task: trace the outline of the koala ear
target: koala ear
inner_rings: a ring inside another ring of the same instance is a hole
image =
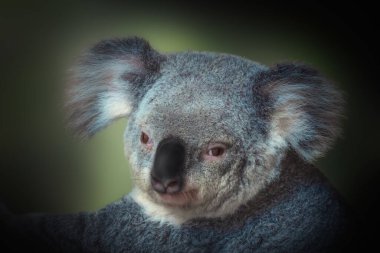
[[[152,85],[159,74],[160,65],[164,60],[164,56],[159,54],[150,47],[149,43],[140,38],[132,37],[133,38],[105,40],[100,42],[85,52],[79,59],[77,63],[70,71],[70,80],[67,94],[66,107],[68,114],[69,127],[73,129],[75,133],[81,137],[89,137],[106,126],[114,120],[118,118],[128,116],[132,109],[137,105],[144,94]]]
[[[340,133],[340,124],[344,104],[342,94],[328,81],[315,70],[307,66],[288,63],[290,64],[279,64],[257,75],[253,89],[255,96],[261,97],[266,104],[264,107],[269,117],[271,128],[271,132],[275,138],[280,138],[274,143],[283,143],[289,146],[307,161],[311,162],[316,158],[321,156],[330,146],[335,139]]]

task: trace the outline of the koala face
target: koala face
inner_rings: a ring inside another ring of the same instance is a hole
[[[337,122],[341,111],[341,98],[339,93],[314,70],[301,65],[285,64],[270,68],[239,57],[225,54],[191,52],[162,55],[153,50],[146,41],[136,38],[102,41],[85,53],[73,69],[67,105],[70,124],[78,134],[85,137],[90,136],[117,118],[128,116],[128,124],[124,135],[125,153],[131,164],[135,188],[132,195],[137,202],[144,207],[146,213],[154,219],[178,224],[197,217],[219,217],[231,214],[253,197],[281,173],[279,165],[283,155],[292,148],[305,160],[310,161],[324,152],[339,131]]]
[[[162,75],[145,95],[135,112],[130,115],[125,137],[126,152],[132,165],[136,185],[140,191],[148,200],[177,212],[201,215],[214,215],[225,212],[229,208],[238,206],[237,202],[247,194],[243,185],[253,183],[254,187],[249,188],[250,192],[266,181],[259,177],[254,178],[255,183],[248,181],[246,168],[254,164],[251,157],[247,157],[246,152],[251,153],[259,140],[263,140],[265,136],[252,121],[254,114],[251,107],[247,107],[254,94],[249,88],[251,75],[265,68],[264,67],[233,56],[201,53],[169,55],[165,64],[161,66]],[[163,145],[178,145],[176,149],[183,149],[181,163],[175,165],[171,171],[169,162],[178,158],[178,152],[162,152],[162,146]],[[162,157],[169,156],[169,161],[160,167],[156,162]],[[166,180],[169,185],[166,189],[159,184]],[[170,195],[165,193],[174,190]],[[251,131],[256,133],[253,138]]]

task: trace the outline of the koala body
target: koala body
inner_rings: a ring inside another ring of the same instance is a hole
[[[89,137],[119,117],[128,117],[128,124],[124,135],[125,153],[130,162],[135,186],[131,194],[97,212],[68,215],[40,215],[7,222],[27,237],[45,242],[47,246],[65,251],[104,252],[322,252],[334,249],[340,242],[349,226],[347,209],[339,196],[322,175],[311,163],[315,159],[324,154],[338,134],[342,108],[342,98],[337,89],[316,71],[303,65],[290,63],[269,67],[235,56],[224,54],[193,52],[161,54],[152,49],[145,40],[137,38],[104,40],[83,54],[72,71],[67,104],[70,125],[81,137]]]

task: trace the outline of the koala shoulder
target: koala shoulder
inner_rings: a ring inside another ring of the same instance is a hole
[[[242,229],[234,235],[241,239],[232,241],[225,246],[226,251],[242,247],[254,249],[258,252],[330,252],[349,244],[345,239],[352,237],[354,233],[354,222],[353,215],[345,202],[317,168],[300,160],[290,159],[289,164],[283,163],[282,168],[283,172],[280,178],[259,194],[252,203],[254,214],[250,216]]]

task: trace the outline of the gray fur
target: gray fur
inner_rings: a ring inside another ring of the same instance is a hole
[[[104,101],[113,99],[118,96],[119,99],[115,99],[115,103],[120,103],[120,99],[124,99],[129,106],[134,108],[154,80],[159,71],[161,61],[164,61],[164,57],[155,52],[146,41],[136,38],[107,40],[102,41],[83,54],[78,60],[77,65],[72,68],[70,72],[70,86],[69,86],[66,106],[68,110],[68,121],[71,128],[75,129],[77,134],[82,137],[88,137],[106,126],[118,117],[124,117],[128,115],[129,111],[115,115],[110,115],[106,113],[107,107],[112,106],[108,104],[104,104]]]
[[[270,68],[233,55],[202,52],[188,52],[162,55],[155,51],[143,39],[130,38],[103,41],[85,53],[73,69],[67,105],[71,127],[82,137],[90,136],[117,118],[128,116],[128,123],[125,133],[125,153],[131,164],[135,188],[131,194],[97,212],[63,216],[40,216],[36,222],[42,225],[30,234],[38,234],[53,248],[57,246],[70,251],[100,252],[324,252],[334,246],[347,226],[345,206],[330,185],[310,163],[326,151],[340,132],[339,122],[342,110],[342,97],[335,87],[312,68],[292,63],[278,65]],[[167,205],[152,188],[150,182],[150,172],[158,142],[168,137],[176,137],[184,143],[186,152],[185,171],[186,189],[195,190],[195,196],[189,196],[185,205]],[[214,161],[203,160],[202,156],[210,143],[223,143],[227,148],[222,160]],[[153,146],[149,150],[139,142],[142,130],[153,140]],[[16,221],[17,226],[23,226],[32,220]]]

